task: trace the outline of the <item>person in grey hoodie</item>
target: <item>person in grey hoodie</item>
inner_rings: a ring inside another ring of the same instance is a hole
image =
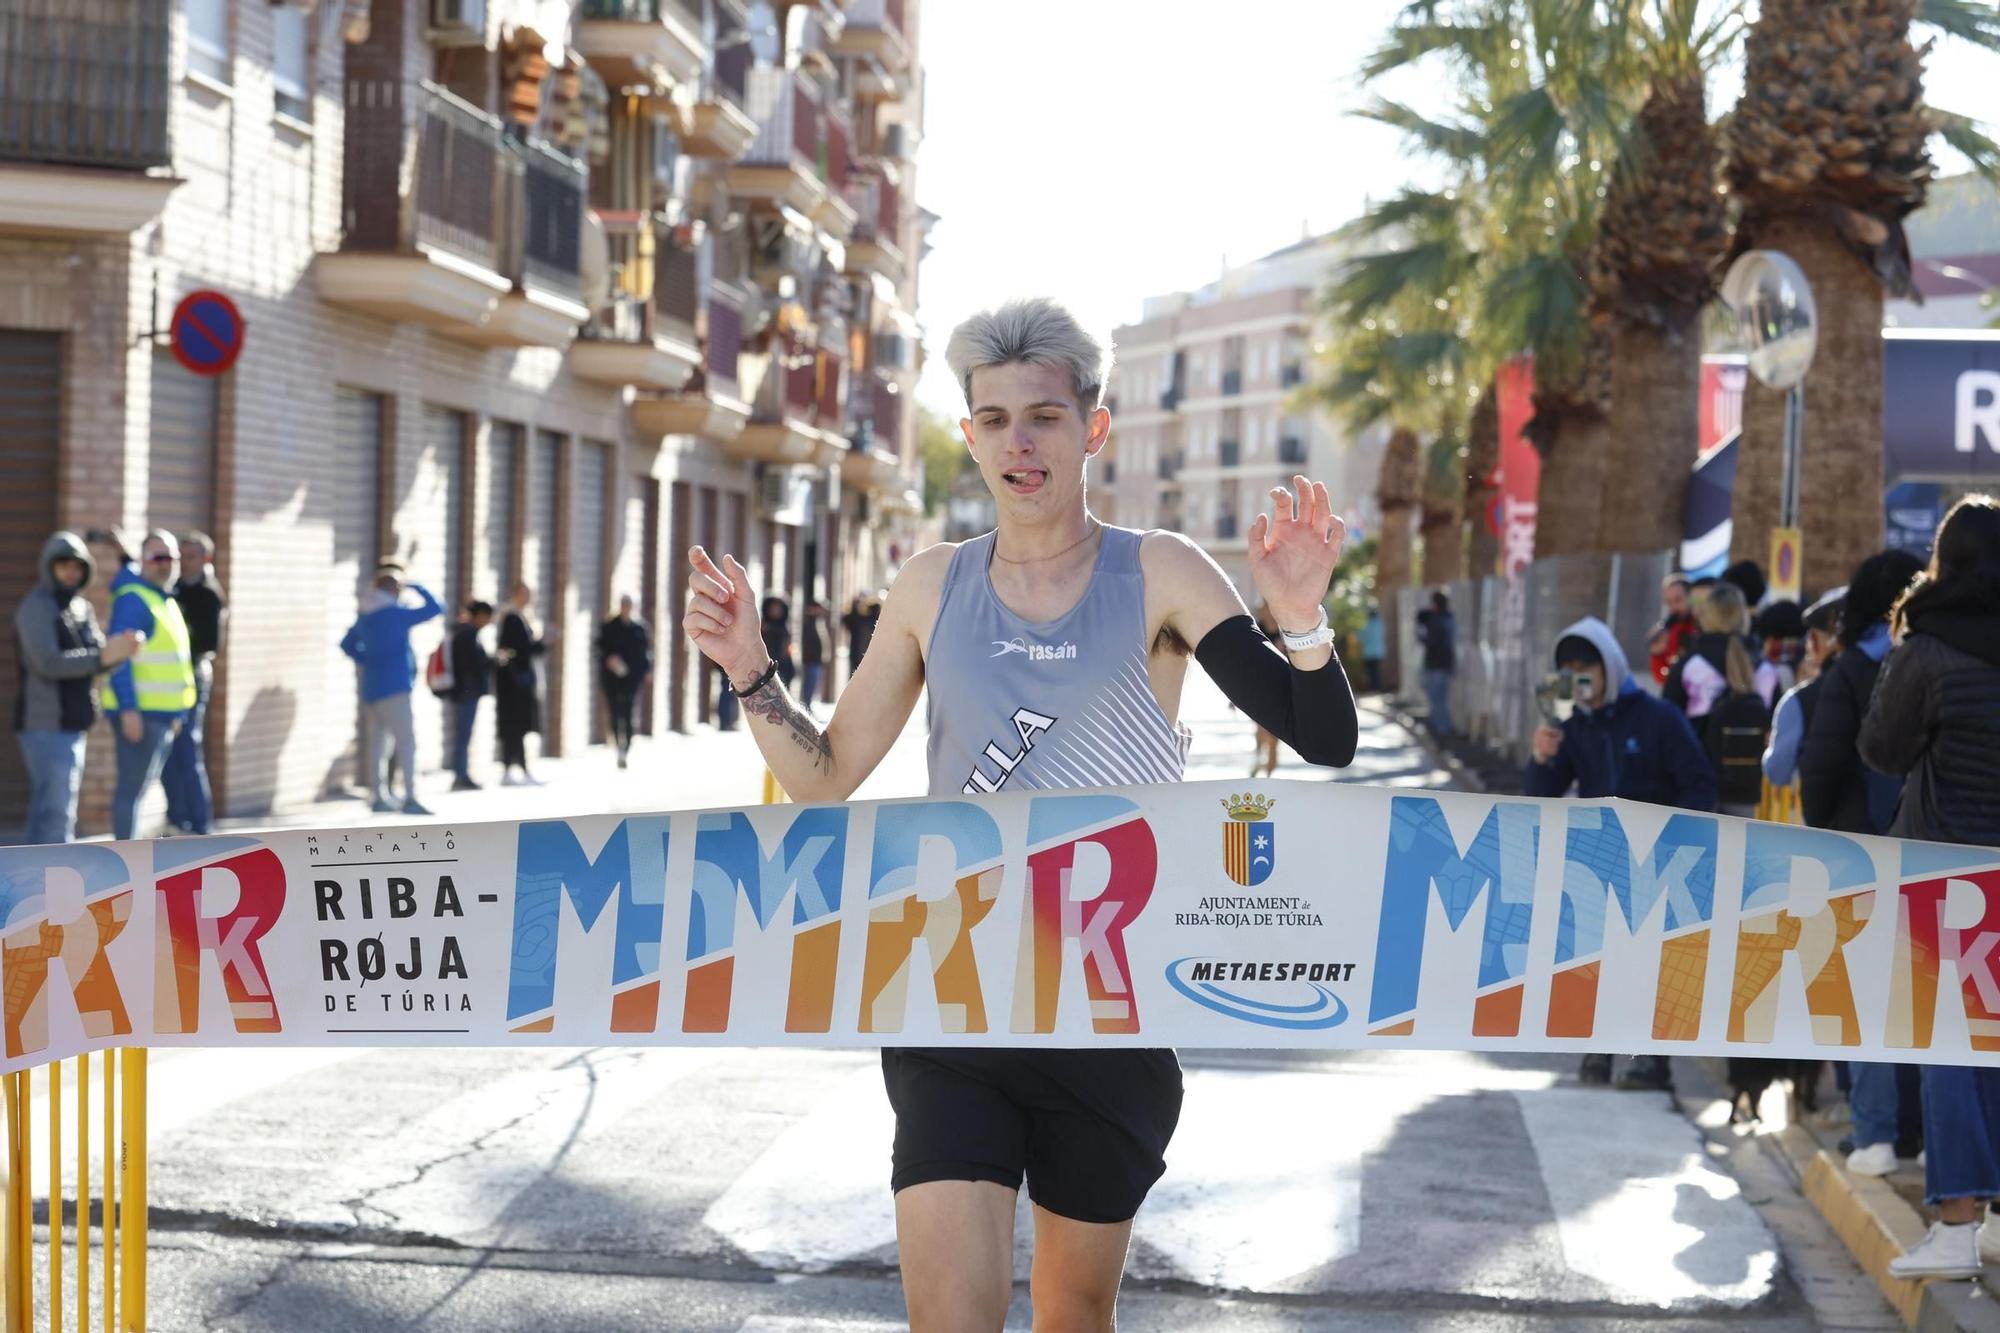
[[[98,699],[93,679],[101,672],[132,657],[142,641],[135,631],[104,639],[91,606],[81,593],[96,573],[95,562],[83,540],[73,532],[59,531],[50,537],[41,554],[39,582],[18,604],[14,619],[20,675],[14,722],[32,788],[25,839],[31,844],[66,842],[73,839],[88,731],[98,718]]]

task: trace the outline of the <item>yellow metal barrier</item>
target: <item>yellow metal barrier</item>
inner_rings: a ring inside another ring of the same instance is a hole
[[[1799,788],[1795,782],[1779,788],[1767,780],[1763,784],[1762,793],[1756,815],[1761,820],[1790,824],[1803,822],[1799,810]]]
[[[761,804],[787,803],[788,797],[779,785],[774,772],[767,767],[764,772],[762,786]]]
[[[145,1327],[146,1173],[146,1050],[129,1049],[101,1054],[101,1153],[96,1174],[101,1190],[96,1200],[101,1248],[95,1285],[91,1261],[93,1103],[89,1055],[0,1077],[5,1113],[5,1206],[0,1218],[0,1250],[4,1250],[5,1333],[23,1333],[39,1326],[37,1291],[45,1292],[46,1327],[54,1333],[73,1326],[80,1333],[90,1333],[93,1287],[99,1295],[103,1333],[142,1333]],[[38,1074],[44,1080],[47,1106],[46,1261],[37,1264],[35,1240],[34,1110],[32,1088]],[[70,1070],[68,1095],[74,1098],[75,1181],[65,1181],[62,1139],[66,1068]],[[75,1320],[65,1318],[65,1225],[74,1226]],[[74,1183],[72,1212],[67,1185]]]

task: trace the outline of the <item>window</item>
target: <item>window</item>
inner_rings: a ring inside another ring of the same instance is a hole
[[[303,121],[311,118],[311,102],[309,88],[309,49],[307,17],[301,10],[286,5],[272,9],[274,110],[279,114]]]
[[[230,82],[229,23],[229,0],[185,0],[188,26],[188,64],[190,72],[224,83]]]

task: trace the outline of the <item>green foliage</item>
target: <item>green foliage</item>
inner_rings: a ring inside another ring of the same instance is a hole
[[[1340,658],[1354,676],[1361,665],[1356,639],[1375,601],[1375,580],[1377,561],[1377,538],[1372,537],[1348,544],[1334,570],[1324,604],[1330,625],[1336,633]]]
[[[934,516],[942,512],[959,477],[976,469],[976,464],[955,425],[939,414],[920,406],[918,424],[918,445],[923,467],[923,498],[926,512]]]

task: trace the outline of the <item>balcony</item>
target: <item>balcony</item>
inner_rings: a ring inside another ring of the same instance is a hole
[[[1221,375],[1220,391],[1223,396],[1233,396],[1240,395],[1242,391],[1242,373],[1240,369],[1225,369]]]
[[[495,346],[567,348],[590,314],[581,299],[581,244],[588,183],[584,164],[542,143],[503,139],[507,172],[503,193],[505,208],[501,275],[513,283],[513,291],[500,299],[484,324],[472,336],[477,341]]]
[[[1239,466],[1241,461],[1241,451],[1240,442],[1235,440],[1221,440],[1218,444],[1219,465],[1224,468],[1234,468]]]
[[[1215,524],[1215,535],[1218,540],[1234,539],[1238,534],[1238,519],[1234,513],[1225,513],[1218,515]]]
[[[1288,362],[1281,367],[1280,374],[1280,388],[1287,389],[1296,387],[1303,382],[1303,368],[1298,362]]]
[[[845,26],[833,44],[834,53],[844,56],[873,58],[891,75],[906,75],[911,69],[911,55],[906,36],[904,0],[851,0],[847,10]]]
[[[416,86],[351,78],[348,89],[343,188],[344,239],[340,250],[320,255],[315,265],[318,290],[325,301],[391,319],[425,324],[457,338],[474,341],[514,283],[505,273],[507,193],[514,177],[500,122],[429,82]],[[406,139],[415,144],[406,163]]]
[[[846,271],[851,274],[874,274],[898,286],[905,278],[906,260],[901,244],[901,195],[893,170],[881,165],[858,168],[848,184],[848,199],[858,218],[845,252]]]
[[[730,166],[727,179],[732,194],[785,207],[811,218],[827,193],[821,174],[822,116],[817,96],[808,83],[794,71],[760,66],[747,71],[747,111],[758,126],[758,134],[740,161]]]
[[[178,180],[163,173],[173,165],[169,132],[171,0],[138,0],[122,7],[119,21],[53,15],[55,6],[36,6],[32,17],[13,5],[0,15],[0,230],[126,234],[156,219]]]
[[[724,452],[733,458],[792,466],[817,461],[826,447],[825,439],[815,425],[817,353],[787,338],[768,360],[756,394],[751,420],[735,439],[724,445]]]
[[[1162,454],[1155,460],[1155,474],[1157,479],[1164,482],[1174,481],[1182,465],[1182,460],[1179,455],[1169,454]]]
[[[843,483],[871,493],[900,491],[906,482],[901,471],[899,453],[901,436],[903,401],[894,384],[877,375],[870,375],[870,391],[866,396],[869,416],[857,424],[852,438],[853,446],[841,462]]]
[[[646,436],[689,435],[725,444],[740,434],[749,421],[752,409],[741,400],[738,380],[742,323],[741,306],[745,298],[726,283],[711,283],[707,308],[707,328],[702,365],[681,393],[659,397],[640,397],[631,406],[635,430]]]
[[[812,219],[836,239],[846,241],[852,236],[858,223],[858,211],[845,197],[850,181],[850,156],[851,132],[845,113],[829,107],[824,115],[824,130],[817,164],[819,176],[826,188],[825,196],[811,213]]]
[[[1161,393],[1159,400],[1160,411],[1172,412],[1177,410],[1185,395],[1184,386],[1177,381]]]
[[[630,385],[647,391],[679,392],[703,360],[694,334],[697,305],[695,256],[661,233],[647,216],[631,213],[608,213],[603,215],[612,279],[612,295],[570,354],[570,369],[577,377],[616,387]]]
[[[1278,461],[1282,464],[1303,466],[1307,461],[1307,448],[1304,439],[1294,436],[1285,436],[1279,440]]]
[[[694,103],[676,104],[673,123],[682,148],[689,156],[731,162],[744,153],[755,140],[758,132],[757,124],[741,109],[740,104],[724,94],[718,84],[711,84]]]
[[[574,29],[573,47],[612,90],[638,86],[663,89],[697,82],[708,60],[700,0],[583,0]]]

